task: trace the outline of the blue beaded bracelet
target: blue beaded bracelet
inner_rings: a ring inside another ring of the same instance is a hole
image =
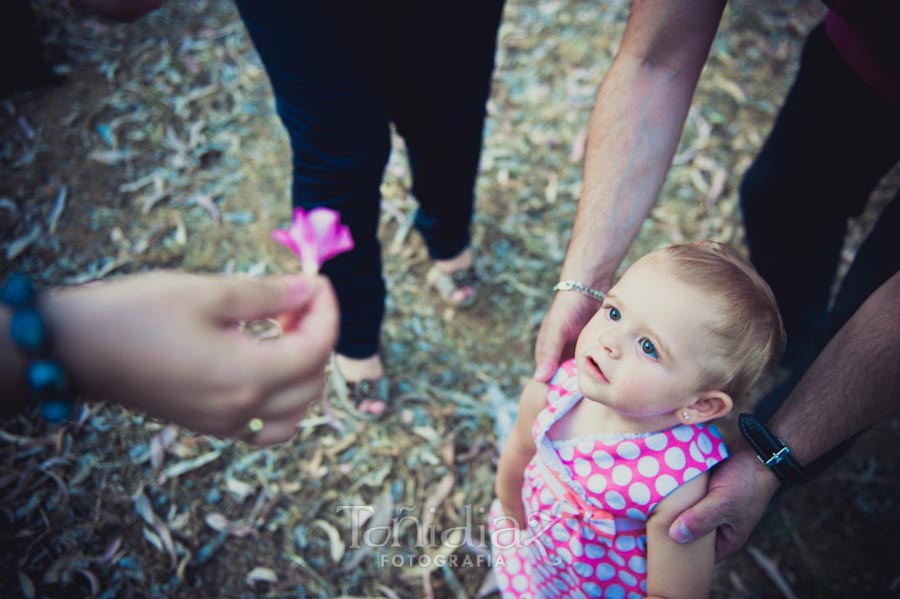
[[[35,286],[28,277],[11,273],[0,292],[0,302],[12,310],[9,327],[9,333],[13,342],[26,356],[29,360],[26,376],[30,393],[39,401],[44,419],[51,424],[61,424],[69,418],[74,410],[74,404],[70,397],[70,390],[64,369],[58,361],[49,357],[49,336],[45,322],[36,305],[37,293]]]

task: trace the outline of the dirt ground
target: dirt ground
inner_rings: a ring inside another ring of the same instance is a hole
[[[74,423],[49,431],[32,413],[0,424],[1,589],[4,597],[478,597],[488,572],[485,550],[476,533],[485,524],[497,454],[494,414],[498,401],[514,399],[530,373],[532,344],[561,263],[579,192],[584,135],[595,91],[616,50],[629,8],[620,0],[598,4],[570,0],[508,1],[500,41],[478,190],[475,247],[487,286],[474,310],[454,313],[422,290],[428,258],[411,225],[414,206],[402,140],[396,139],[383,186],[382,239],[389,296],[383,343],[396,404],[384,422],[368,425],[337,409],[320,408],[304,422],[296,440],[282,447],[259,449],[193,434],[114,407],[87,403]],[[264,72],[231,3],[210,0],[182,0],[132,26],[105,24],[71,14],[54,0],[35,1],[63,84],[15,95],[0,102],[0,274],[19,269],[49,284],[77,283],[155,268],[260,274],[295,270],[294,258],[270,240],[270,231],[289,219],[290,157]],[[702,237],[743,244],[736,192],[740,177],[762,142],[793,75],[803,37],[823,14],[819,1],[741,2],[729,4],[660,201],[625,263],[661,244]],[[864,434],[846,456],[814,482],[785,494],[760,525],[746,549],[718,566],[713,596],[717,598],[900,597],[897,418]],[[883,189],[849,233],[848,260],[885,200]],[[438,542],[416,538],[417,529],[437,535]],[[387,537],[361,535],[393,525]],[[731,418],[722,428],[737,443]]]

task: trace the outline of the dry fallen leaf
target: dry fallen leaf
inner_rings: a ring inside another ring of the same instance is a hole
[[[330,556],[333,563],[338,564],[341,560],[344,554],[346,546],[342,539],[339,531],[330,523],[321,519],[317,519],[312,521],[312,525],[316,526],[325,531],[329,538],[330,550]]]
[[[273,584],[278,582],[278,578],[276,574],[272,569],[264,567],[256,567],[247,574],[246,579],[247,584],[251,586],[256,586],[256,583],[263,582]]]

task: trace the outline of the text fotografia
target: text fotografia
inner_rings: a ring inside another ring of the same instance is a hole
[[[503,565],[503,558],[499,556],[493,557],[489,555],[462,553],[464,554],[452,553],[448,555],[438,554],[433,556],[426,554],[394,554],[390,555],[382,554],[378,555],[376,562],[379,567],[410,568],[419,568],[429,570],[446,566],[452,568],[467,568],[478,567],[491,568],[497,565]]]

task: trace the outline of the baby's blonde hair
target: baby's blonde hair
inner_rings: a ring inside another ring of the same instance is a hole
[[[774,368],[783,351],[786,337],[776,301],[770,288],[749,262],[732,247],[718,242],[702,241],[673,245],[654,252],[652,256],[674,263],[673,274],[685,283],[698,288],[721,302],[720,320],[711,332],[715,343],[714,351],[717,358],[704,368],[705,374],[702,384],[704,389],[725,391],[736,401],[747,395],[763,374]]]

